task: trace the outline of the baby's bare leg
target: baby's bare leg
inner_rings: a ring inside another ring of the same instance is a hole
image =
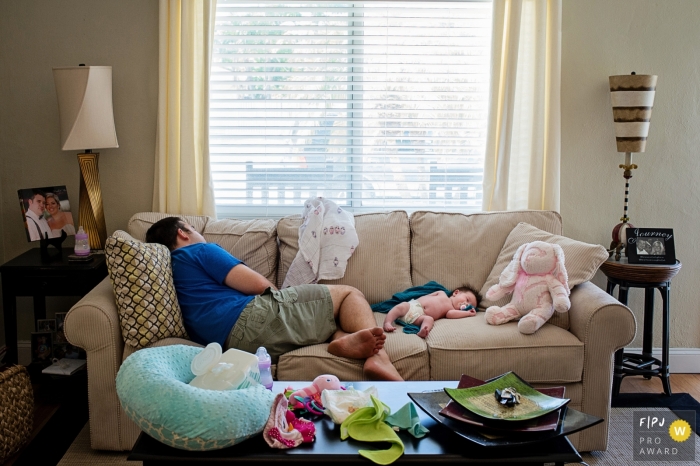
[[[401,304],[394,306],[387,314],[384,321],[383,327],[384,331],[388,332],[392,332],[396,330],[396,328],[393,324],[395,320],[401,317],[405,316],[409,308],[406,302]]]
[[[422,338],[426,338],[433,327],[434,323],[434,319],[427,315],[423,315],[417,319],[412,323],[415,325],[420,325],[420,329],[417,335]]]

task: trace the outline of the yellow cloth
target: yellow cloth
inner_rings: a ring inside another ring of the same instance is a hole
[[[359,450],[360,455],[380,465],[388,465],[397,460],[404,453],[404,445],[394,430],[384,420],[390,413],[390,409],[372,394],[371,399],[373,406],[359,409],[350,415],[341,425],[341,440],[345,440],[349,437],[359,441],[374,442],[389,442],[392,446],[387,450]]]

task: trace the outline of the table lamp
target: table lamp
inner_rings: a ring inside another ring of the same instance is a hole
[[[84,150],[78,157],[80,171],[79,222],[88,234],[90,249],[103,249],[107,236],[99,179],[98,163],[99,153],[92,152],[93,149],[108,148],[118,148],[118,144],[114,122],[112,98],[112,66],[85,66],[53,67],[53,73],[59,108],[62,150]]]
[[[628,209],[630,180],[632,176],[632,170],[638,167],[632,163],[632,152],[645,152],[647,138],[649,130],[657,80],[657,75],[638,75],[633,71],[630,75],[609,76],[609,81],[617,146],[617,152],[625,152],[625,163],[618,166],[624,170],[623,175],[626,181],[625,185],[624,208],[620,223],[615,226],[612,232],[612,241],[609,252],[611,256],[615,252],[615,260],[620,260],[622,249],[627,254],[625,247],[626,237],[626,229],[634,226],[629,223]]]

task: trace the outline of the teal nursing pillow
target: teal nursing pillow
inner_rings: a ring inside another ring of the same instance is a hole
[[[149,435],[167,445],[184,450],[202,451],[226,448],[261,432],[269,416],[275,394],[261,385],[238,390],[208,390],[188,385],[194,376],[190,368],[191,360],[204,349],[185,345],[168,346],[142,349],[129,356],[122,364],[116,378],[116,388],[121,405],[129,418]]]

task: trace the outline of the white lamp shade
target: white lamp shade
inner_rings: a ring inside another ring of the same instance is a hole
[[[82,150],[119,147],[117,139],[114,121],[112,97],[112,66],[74,66],[72,67],[53,67],[53,73],[59,108],[62,150]]]

